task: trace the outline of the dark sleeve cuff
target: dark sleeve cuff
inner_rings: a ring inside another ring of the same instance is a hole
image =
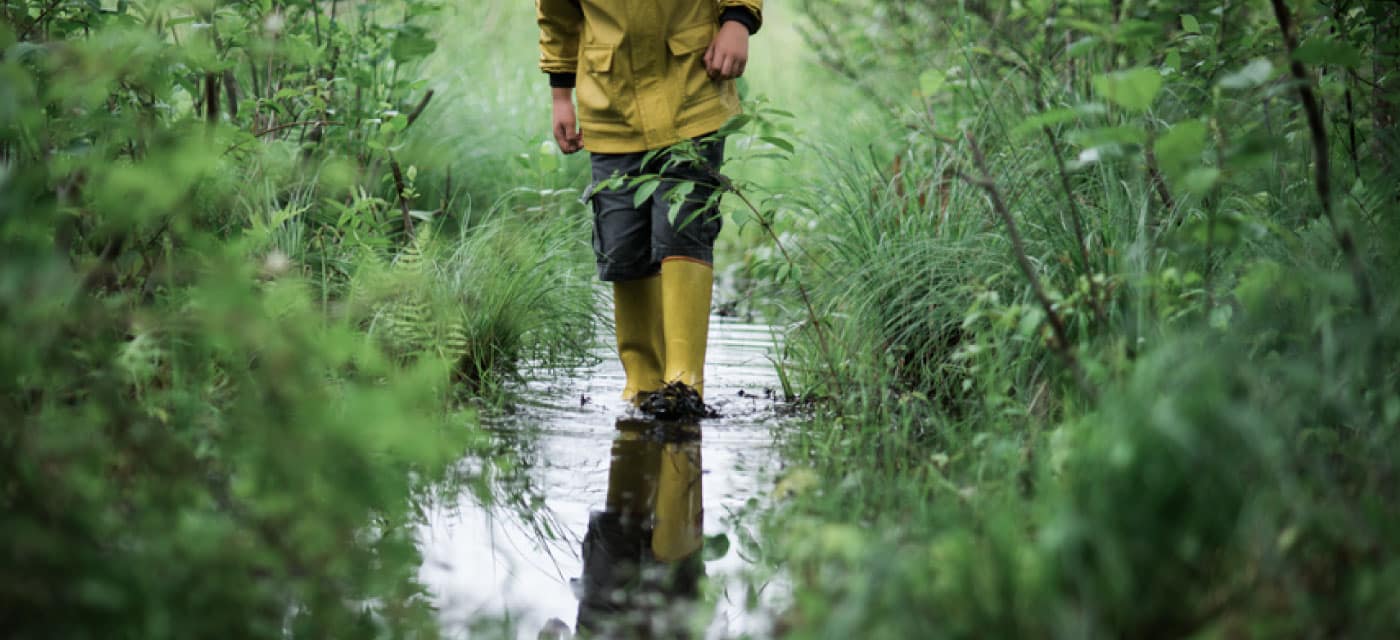
[[[550,88],[574,88],[576,83],[576,73],[548,73]]]
[[[721,24],[728,21],[733,21],[738,22],[744,26],[751,35],[756,33],[759,29],[760,23],[757,17],[748,8],[732,6],[724,9],[719,19]]]

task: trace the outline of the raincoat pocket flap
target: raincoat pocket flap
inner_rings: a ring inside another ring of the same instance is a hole
[[[707,22],[682,29],[668,37],[667,42],[670,53],[676,56],[684,55],[708,47],[713,39],[714,25]]]
[[[607,73],[611,72],[615,46],[611,45],[586,45],[582,47],[583,69],[586,72]]]

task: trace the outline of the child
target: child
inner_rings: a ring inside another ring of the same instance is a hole
[[[591,155],[593,185],[585,194],[594,211],[593,243],[600,279],[614,283],[614,309],[619,353],[627,378],[622,398],[639,405],[668,383],[679,382],[701,394],[713,273],[713,245],[722,225],[717,208],[704,209],[717,186],[712,177],[723,159],[723,140],[703,140],[740,111],[734,79],[743,74],[748,54],[748,37],[761,26],[761,0],[537,0],[542,70],[549,74],[553,100],[553,135],[564,154],[587,148]],[[634,205],[635,188],[597,189],[598,183],[617,173],[626,176],[661,174],[661,186],[638,205]],[[705,165],[681,162],[667,164],[667,151],[645,162],[648,151],[667,148],[686,140],[696,140]],[[687,181],[695,184],[671,224],[667,195],[672,187]]]

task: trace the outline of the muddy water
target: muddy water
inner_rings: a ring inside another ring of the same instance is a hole
[[[419,576],[428,585],[448,629],[465,633],[473,621],[503,620],[509,637],[534,638],[554,619],[576,631],[582,599],[593,601],[610,590],[598,579],[663,567],[665,584],[648,587],[649,599],[690,601],[670,594],[688,589],[684,579],[700,561],[716,596],[695,601],[714,615],[705,637],[763,636],[770,621],[745,607],[745,590],[736,576],[747,564],[739,551],[740,525],[732,515],[752,499],[765,500],[779,464],[770,435],[779,418],[779,384],[770,358],[776,335],[769,327],[712,318],[706,372],[706,397],[722,416],[701,421],[698,431],[626,419],[632,413],[617,396],[625,381],[612,349],[599,351],[600,364],[529,385],[525,406],[513,416],[493,421],[491,428],[525,460],[526,497],[512,507],[484,508],[468,495],[435,507],[419,537],[425,560]],[[642,550],[642,567],[613,563],[619,544]],[[592,548],[586,579],[583,547]],[[613,602],[614,609],[639,609],[626,602]],[[699,553],[702,539],[708,539],[710,554]],[[727,540],[730,549],[716,558]]]

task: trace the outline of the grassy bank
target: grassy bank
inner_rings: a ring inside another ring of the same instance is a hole
[[[808,215],[797,272],[814,299],[815,317],[795,308],[794,372],[809,393],[825,397],[811,423],[787,433],[790,496],[765,515],[769,537],[757,550],[795,580],[788,629],[795,637],[1363,637],[1393,634],[1400,563],[1393,481],[1397,459],[1396,194],[1387,173],[1396,161],[1391,96],[1394,16],[1368,3],[1320,3],[1288,10],[1289,45],[1270,4],[1231,5],[1208,15],[1174,3],[1103,4],[935,7],[871,1],[858,8],[810,5],[803,17],[836,68],[860,69],[871,102],[886,105],[903,142],[894,154],[860,154],[861,143],[830,147],[830,172],[792,216]]]

